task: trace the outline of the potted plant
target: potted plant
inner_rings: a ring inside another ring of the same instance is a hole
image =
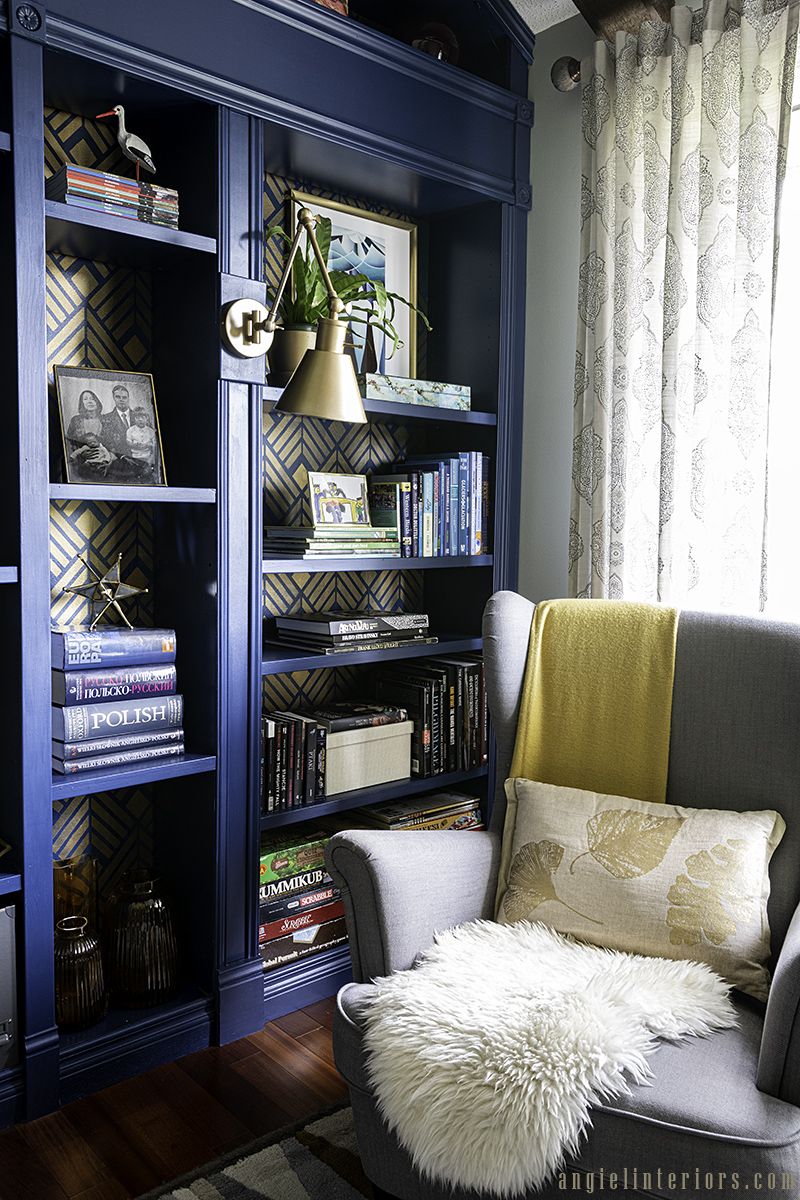
[[[286,383],[306,350],[314,346],[316,325],[319,319],[329,315],[329,298],[321,270],[307,238],[305,248],[298,250],[292,265],[291,285],[285,289],[278,306],[278,317],[281,322],[269,353],[270,381],[280,386]],[[344,306],[342,319],[358,324],[379,329],[392,343],[389,359],[402,343],[393,322],[396,304],[403,303],[415,312],[430,330],[431,325],[424,313],[407,299],[386,289],[381,281],[372,279],[362,273],[333,269],[328,272],[332,286]],[[314,233],[323,259],[327,264],[331,243],[331,220],[326,217],[318,217]],[[289,249],[294,239],[280,224],[266,228],[265,239],[278,235]]]

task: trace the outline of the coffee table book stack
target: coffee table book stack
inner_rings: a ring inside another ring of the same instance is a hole
[[[183,696],[177,693],[176,630],[105,627],[94,630],[55,629],[51,631],[52,695],[52,768],[57,774],[74,774],[156,759],[175,757],[184,753]]]
[[[266,557],[272,559],[279,558],[309,560],[344,557],[378,557],[395,558],[400,556],[400,542],[397,528],[342,528],[301,526],[297,527],[266,527],[264,532],[263,549]]]
[[[364,609],[351,611],[336,611],[278,616],[275,620],[276,635],[280,643],[322,654],[332,655],[358,650],[406,648],[411,645],[435,644],[438,639],[429,635],[429,619],[427,613],[385,612]]]

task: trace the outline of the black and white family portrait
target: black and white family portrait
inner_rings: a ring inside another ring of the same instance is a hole
[[[65,457],[66,481],[72,483],[93,483],[165,486],[166,482],[152,376],[148,374],[56,365],[54,369]]]

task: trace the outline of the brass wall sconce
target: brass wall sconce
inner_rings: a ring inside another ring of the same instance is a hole
[[[275,406],[275,411],[349,423],[367,423],[352,358],[343,351],[348,326],[337,318],[344,307],[333,287],[314,232],[317,217],[307,208],[302,208],[298,214],[298,224],[270,310],[256,300],[240,299],[227,304],[223,310],[221,328],[223,342],[230,351],[242,357],[256,357],[266,354],[273,341],[278,307],[286,286],[303,231],[307,233],[327,290],[330,316],[318,322],[315,348],[307,351]]]

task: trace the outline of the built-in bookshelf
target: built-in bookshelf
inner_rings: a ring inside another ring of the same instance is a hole
[[[167,0],[156,19],[115,6],[56,0],[36,28],[20,27],[15,10],[0,20],[0,244],[12,284],[0,294],[0,344],[18,401],[6,419],[0,540],[0,611],[11,645],[0,703],[8,747],[0,836],[13,846],[0,865],[0,896],[17,905],[20,1063],[0,1074],[0,1124],[34,1118],[80,1095],[208,1044],[223,1043],[257,1030],[266,1020],[332,993],[350,972],[346,946],[265,975],[258,952],[258,848],[262,830],[432,788],[433,781],[413,779],[333,797],[308,809],[261,816],[258,759],[261,704],[275,690],[293,699],[352,691],[376,660],[480,650],[481,610],[493,589],[515,585],[521,405],[528,130],[532,117],[524,89],[532,39],[506,0],[485,0],[480,19],[500,56],[487,71],[451,69],[357,18],[350,21],[304,0],[228,6],[221,40],[218,5],[201,0],[188,28],[176,0]],[[403,215],[419,227],[419,294],[435,329],[420,345],[419,375],[471,385],[474,406],[469,413],[366,401],[367,426],[355,428],[275,414],[263,359],[239,360],[219,340],[220,305],[237,296],[265,297],[264,228],[276,178],[309,193]],[[134,623],[176,629],[179,689],[185,697],[186,755],[74,776],[54,776],[50,764],[50,624],[85,621],[83,602],[63,589],[84,578],[78,556],[107,568],[121,552],[125,579],[149,589],[126,610]],[[303,466],[365,473],[413,454],[456,448],[482,450],[493,463],[493,552],[459,559],[369,559],[303,564],[263,558],[261,532],[265,518],[293,521]],[[51,896],[54,858],[85,851],[101,861],[101,902],[125,865],[156,866],[173,900],[183,940],[186,987],[174,1001],[145,1011],[116,1011],[80,1034],[59,1033],[54,1017]],[[73,484],[65,480],[52,370],[59,363],[152,374],[169,487]],[[69,158],[103,170],[132,173],[116,146],[115,125],[96,117],[122,101],[130,127],[151,145],[160,181],[180,192],[179,230],[45,200],[43,179]],[[426,607],[438,645],[337,656],[337,663],[264,641],[265,621],[280,612],[356,605],[361,599],[377,607]],[[435,785],[470,783],[488,801],[490,767],[439,777]],[[377,97],[365,129],[363,94]],[[360,88],[337,88],[333,81],[358,77]],[[172,18],[180,21],[180,53],[176,55]],[[286,64],[307,62],[302,76]]]

